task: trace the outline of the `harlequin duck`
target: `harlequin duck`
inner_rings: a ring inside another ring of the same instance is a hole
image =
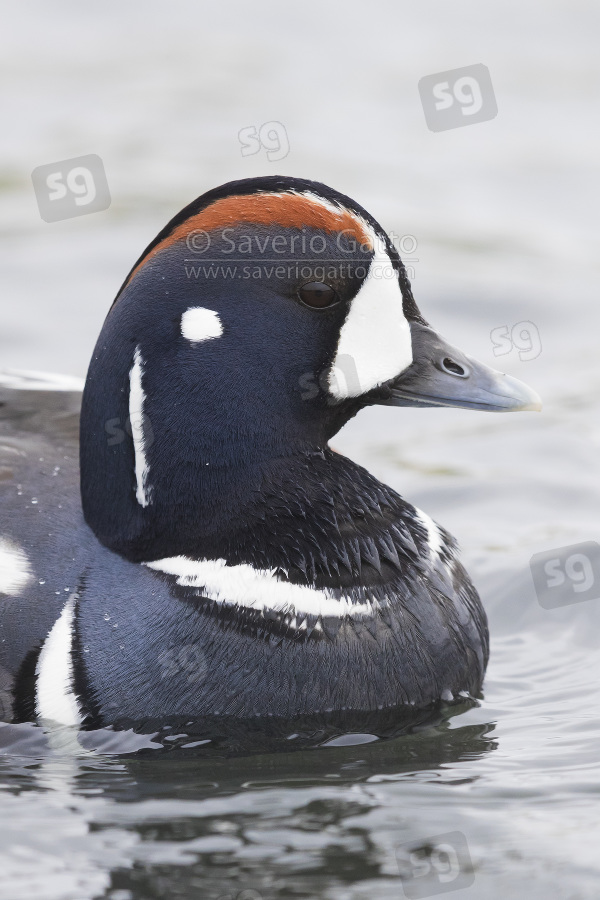
[[[457,558],[456,542],[445,530],[357,464],[329,449],[328,440],[365,406],[453,406],[492,411],[539,409],[539,397],[524,384],[490,369],[446,343],[419,313],[402,261],[382,227],[358,203],[320,183],[286,176],[235,181],[206,193],[173,218],[137,260],[110,309],[93,354],[81,402],[79,499],[76,426],[79,394],[3,389],[3,515],[0,531],[1,689],[9,716],[83,727],[176,716],[289,717],[325,712],[416,708],[480,690],[488,656],[487,620],[476,591]]]

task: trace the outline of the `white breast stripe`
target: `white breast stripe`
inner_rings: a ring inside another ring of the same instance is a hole
[[[24,551],[7,538],[0,538],[0,593],[9,594],[16,593],[26,586],[33,576],[30,568],[28,559]]]
[[[346,320],[341,329],[336,356],[329,374],[328,382],[329,392],[337,399],[358,396],[398,375],[410,365],[413,359],[410,326],[404,314],[402,295],[397,276],[382,240],[370,227],[363,223],[370,235],[374,250],[374,255],[366,278],[351,304]]]
[[[414,508],[426,529],[427,533],[427,539],[430,552],[433,555],[438,555],[443,546],[442,537],[439,529],[435,522],[431,519],[427,513],[419,509]]]
[[[145,396],[142,385],[143,369],[143,363],[139,346],[135,350],[133,365],[130,374],[129,412],[135,458],[136,498],[139,504],[143,507],[149,506],[150,498],[150,493],[147,483],[149,469],[145,453],[144,426],[144,404]]]
[[[194,560],[182,556],[143,563],[149,568],[176,576],[178,585],[200,588],[207,597],[215,602],[236,605],[259,610],[267,609],[283,613],[311,614],[317,616],[344,616],[373,615],[379,603],[375,598],[366,602],[354,603],[347,597],[336,598],[331,590],[324,589],[320,590],[279,580],[275,574],[276,570],[258,570],[247,564],[228,566],[224,559],[212,560]]]
[[[53,721],[65,725],[75,726],[80,725],[83,719],[73,688],[73,668],[71,656],[75,606],[77,595],[72,594],[65,605],[61,614],[49,633],[42,648],[36,668],[36,713],[40,719]]]
[[[181,319],[181,331],[183,336],[192,342],[199,342],[220,337],[223,332],[221,321],[217,312],[203,307],[194,307],[186,310]]]

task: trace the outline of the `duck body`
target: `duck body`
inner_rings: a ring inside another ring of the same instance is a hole
[[[342,711],[409,710],[480,691],[489,653],[484,607],[458,559],[455,540],[427,516],[352,461],[330,450],[328,440],[365,405],[471,405],[477,408],[532,408],[532,393],[511,379],[490,390],[495,375],[444,343],[419,315],[400,260],[379,225],[350,199],[313,182],[279,178],[233,183],[201,197],[167,225],[134,267],[107,318],[91,362],[82,401],[79,473],[76,438],[78,395],[4,390],[2,436],[8,476],[1,483],[4,580],[0,582],[1,675],[14,720],[38,719],[85,727],[187,716],[292,717]],[[190,235],[209,235],[213,261],[244,267],[243,238],[258,240],[266,255],[252,251],[252,266],[261,270],[261,277],[189,275]],[[473,378],[465,397],[456,395],[452,371],[428,363],[453,354],[454,365]],[[377,285],[372,278],[379,252],[394,272],[394,285]],[[319,236],[331,269],[299,242]],[[278,274],[267,267],[277,236],[285,256]],[[289,235],[300,238],[290,250]]]
[[[12,674],[16,720],[35,718],[40,651],[68,602],[73,608],[69,634],[57,652],[72,657],[72,685],[80,725],[97,726],[117,721],[190,715],[277,716],[286,718],[344,709],[359,711],[393,707],[423,707],[436,700],[479,691],[487,659],[486,617],[475,591],[457,558],[454,539],[357,464],[325,448],[278,461],[249,488],[244,506],[236,511],[235,525],[202,544],[206,558],[228,560],[230,594],[214,599],[206,596],[207,571],[174,557],[156,567],[129,561],[100,544],[83,518],[78,497],[77,447],[73,426],[78,395],[57,394],[48,413],[48,393],[27,392],[28,410],[17,429],[3,427],[4,454],[13,478],[3,482],[2,507],[10,523],[10,542],[35,562],[35,573],[21,596],[2,597],[2,667]],[[22,421],[47,429],[55,416],[69,423],[32,446]],[[22,407],[24,391],[4,391],[5,417]],[[250,587],[244,567],[248,559],[262,576]],[[336,612],[337,597],[345,599],[346,616]],[[287,580],[281,583],[265,573],[281,573]],[[39,498],[27,488],[32,475]],[[281,591],[289,583],[298,593]]]

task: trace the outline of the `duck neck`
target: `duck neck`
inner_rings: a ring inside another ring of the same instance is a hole
[[[146,561],[181,555],[200,558],[223,555],[222,547],[228,535],[240,528],[245,528],[257,513],[263,520],[266,512],[264,497],[271,494],[271,487],[277,479],[278,502],[285,502],[285,492],[294,490],[293,482],[275,476],[283,471],[296,472],[315,455],[323,456],[323,449],[317,445],[274,446],[263,441],[260,447],[244,440],[242,452],[237,453],[233,442],[224,440],[222,450],[205,443],[162,453],[160,445],[149,447],[142,460],[141,452],[123,453],[130,465],[113,465],[107,478],[102,466],[89,464],[82,444],[82,493],[84,516],[101,543],[132,561]],[[118,456],[113,462],[124,463]]]
[[[81,488],[84,518],[102,544],[132,561],[148,561],[176,555],[206,556],[218,550],[227,534],[254,516],[253,509],[276,481],[276,473],[294,472],[299,480],[312,454],[322,454],[329,440],[356,410],[351,404],[335,407],[306,403],[296,391],[278,383],[261,388],[249,379],[218,379],[210,372],[192,377],[184,366],[175,369],[167,359],[146,366],[135,342],[124,338],[110,317],[101,335],[90,366],[83,395],[80,434]],[[279,501],[301,489],[302,482],[278,476]],[[329,460],[328,469],[335,466],[335,460]],[[269,515],[263,504],[261,515]]]

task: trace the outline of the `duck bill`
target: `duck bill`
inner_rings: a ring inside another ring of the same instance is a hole
[[[540,410],[542,405],[540,396],[523,382],[493,369],[470,357],[447,342],[430,327],[411,321],[411,332],[413,351],[413,363],[399,376],[386,384],[386,397],[382,402],[386,405],[409,407],[428,407],[437,406],[454,407],[495,412],[506,412],[528,410]]]

